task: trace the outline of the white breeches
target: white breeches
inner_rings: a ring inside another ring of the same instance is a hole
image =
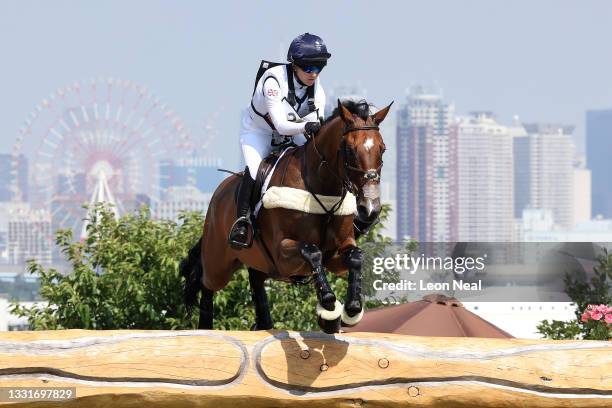
[[[241,134],[240,141],[242,151],[244,159],[253,180],[255,180],[260,163],[272,150],[272,146],[270,145],[271,135],[267,134],[253,132],[249,133]]]
[[[245,162],[249,170],[251,176],[255,181],[259,166],[262,160],[269,155],[273,148],[271,145],[272,133],[271,129],[261,129],[255,126],[248,113],[244,111],[240,132],[240,140],[241,148]],[[305,144],[306,138],[301,134],[293,137],[293,142],[299,145]]]

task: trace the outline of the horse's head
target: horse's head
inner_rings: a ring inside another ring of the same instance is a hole
[[[383,161],[382,157],[385,150],[385,146],[382,136],[379,131],[379,125],[385,118],[393,102],[373,115],[369,115],[369,106],[364,101],[365,114],[353,113],[338,101],[339,116],[345,124],[340,150],[344,160],[345,179],[351,184],[351,189],[357,196],[357,207],[359,220],[366,223],[370,223],[376,219],[381,211],[380,192],[380,177]]]

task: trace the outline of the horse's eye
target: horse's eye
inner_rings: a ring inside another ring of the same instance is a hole
[[[346,145],[345,151],[347,159],[348,162],[352,165],[356,163],[357,161],[357,157],[356,153],[354,149],[348,145]]]

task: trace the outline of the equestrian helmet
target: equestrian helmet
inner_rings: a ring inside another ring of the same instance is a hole
[[[292,41],[287,54],[287,61],[297,63],[307,63],[314,62],[325,63],[332,55],[328,53],[326,45],[320,37],[309,33],[305,33],[298,36]]]

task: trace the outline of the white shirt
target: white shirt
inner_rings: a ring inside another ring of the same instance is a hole
[[[280,65],[266,70],[256,85],[252,101],[254,108],[262,115],[269,114],[277,132],[282,135],[291,136],[303,133],[306,122],[311,121],[316,121],[320,118],[324,118],[325,94],[317,76],[315,83],[315,92],[314,96],[316,111],[309,114],[307,92],[307,87],[299,82],[295,73],[293,77],[296,101],[295,106],[291,106],[286,99],[289,91],[287,74],[285,65]],[[254,126],[263,130],[271,131],[269,124],[249,106],[248,110]]]

